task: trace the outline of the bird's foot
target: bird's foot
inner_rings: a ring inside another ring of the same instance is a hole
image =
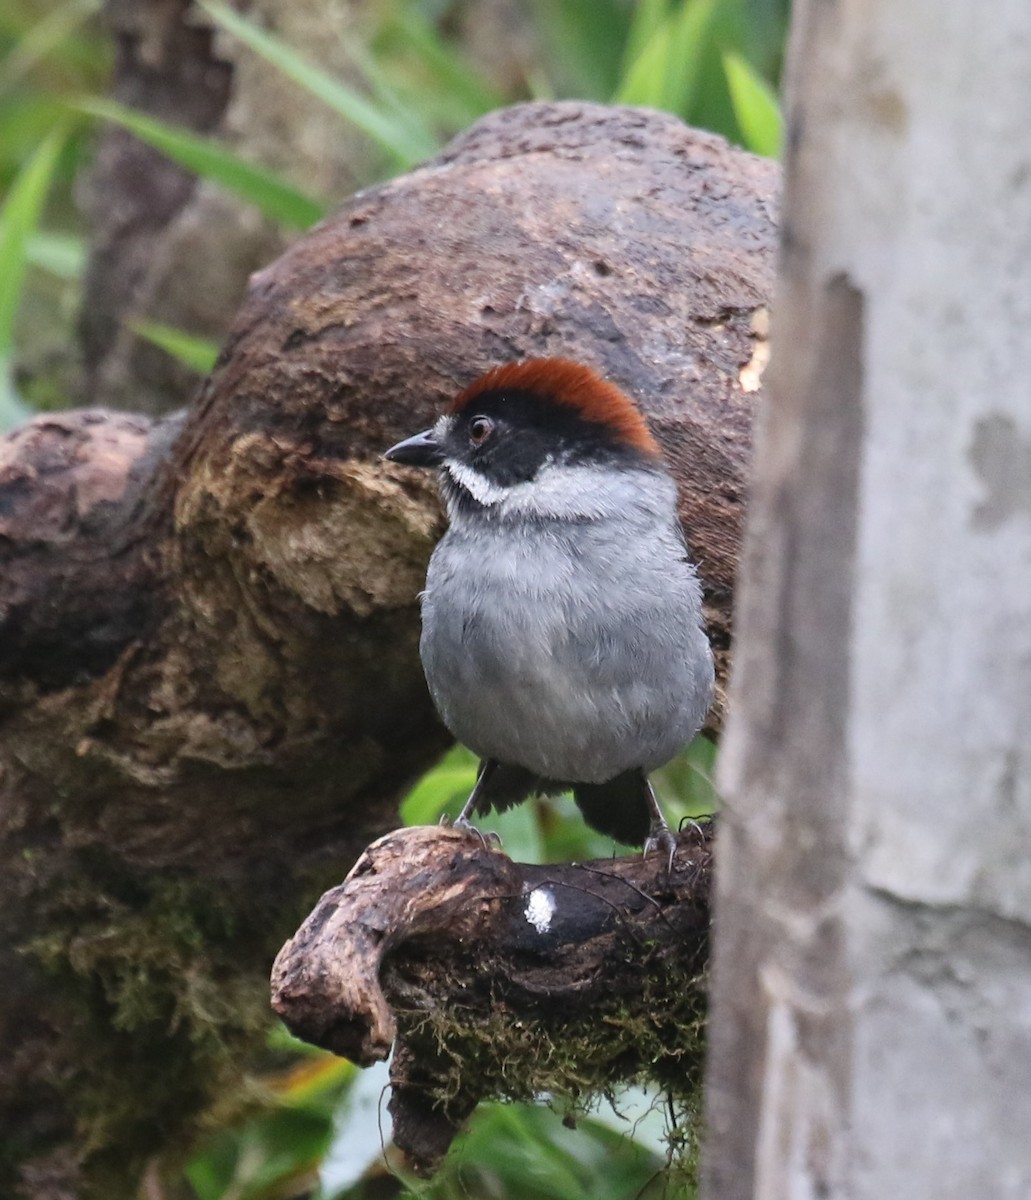
[[[657,850],[667,855],[667,873],[672,873],[673,864],[677,848],[677,842],[675,836],[667,824],[664,822],[651,824],[648,835],[644,843],[643,854],[647,856]]]
[[[645,856],[657,849],[667,854],[667,876],[671,876],[677,847],[676,838],[668,825],[651,784],[645,776],[645,796],[650,817],[648,834],[645,840],[643,852]]]
[[[485,832],[476,827],[463,813],[453,819],[446,815],[442,816],[439,823],[442,827],[451,828],[468,836],[472,836],[478,839],[485,849],[502,849],[502,841],[499,835],[494,831]]]

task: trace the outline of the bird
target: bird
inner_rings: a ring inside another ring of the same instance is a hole
[[[534,358],[495,366],[459,392],[433,426],[390,447],[383,456],[393,464],[436,469],[449,525],[430,557],[421,603],[420,656],[431,697],[447,730],[481,760],[475,784],[455,824],[472,829],[472,816],[505,809],[530,797],[570,792],[588,825],[619,842],[674,852],[675,842],[648,777],[696,736],[712,703],[715,669],[703,619],[701,586],[677,513],[677,489],[641,411],[624,391],[588,366],[565,358]]]

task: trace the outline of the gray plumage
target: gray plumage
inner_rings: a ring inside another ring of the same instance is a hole
[[[589,824],[621,840],[673,848],[674,843],[646,775],[669,760],[700,728],[713,697],[713,663],[702,622],[701,591],[676,514],[676,490],[641,415],[625,395],[584,366],[564,360],[537,360],[498,368],[467,388],[435,426],[390,448],[387,457],[409,465],[438,467],[450,526],[432,555],[422,602],[421,656],[433,700],[452,734],[482,758],[481,773],[462,815],[507,807],[533,794],[570,789]]]
[[[430,691],[447,728],[481,758],[517,765],[546,780],[602,783],[633,767],[648,772],[668,762],[701,726],[712,700],[713,670],[710,648],[701,624],[701,591],[695,570],[689,561],[675,510],[676,491],[667,473],[654,467],[613,472],[603,467],[549,465],[542,470],[552,476],[535,490],[534,512],[502,495],[485,507],[449,503],[450,526],[431,557],[422,605],[423,628],[420,650]]]

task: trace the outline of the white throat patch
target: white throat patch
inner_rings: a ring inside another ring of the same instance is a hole
[[[533,479],[508,486],[496,484],[468,465],[448,459],[443,465],[453,481],[485,508],[502,517],[522,516],[591,519],[612,515],[625,501],[625,497],[612,488],[611,472],[597,465],[568,465],[546,460]]]
[[[495,484],[479,472],[465,464],[448,458],[444,464],[444,468],[456,484],[470,494],[477,502],[486,507],[494,507],[502,504],[512,489]]]

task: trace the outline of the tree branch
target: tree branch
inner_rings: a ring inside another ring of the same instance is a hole
[[[367,848],[343,884],[327,892],[276,960],[272,975],[273,1007],[297,1035],[364,1065],[383,1059],[395,1047],[391,1075],[395,1141],[418,1171],[431,1172],[478,1101],[496,1096],[528,1098],[543,1091],[576,1096],[605,1090],[620,1082],[648,1077],[689,1096],[699,1081],[705,994],[701,979],[707,952],[710,827],[681,833],[672,870],[662,854],[566,865],[533,866],[516,863],[474,836],[450,829],[416,828],[391,833]]]

